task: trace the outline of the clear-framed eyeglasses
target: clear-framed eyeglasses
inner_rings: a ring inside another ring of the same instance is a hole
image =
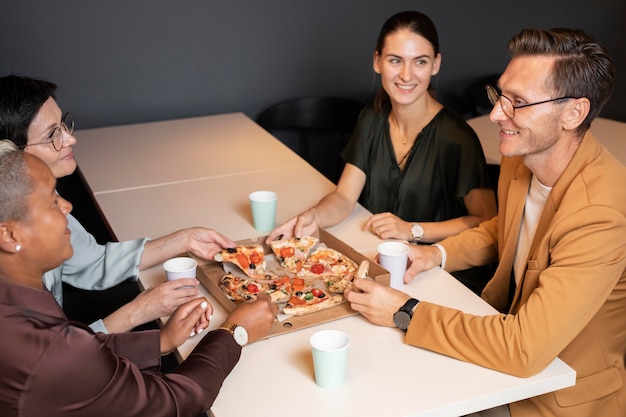
[[[488,98],[492,105],[495,106],[499,101],[503,112],[508,118],[513,119],[515,116],[515,110],[528,107],[546,103],[569,99],[575,99],[576,97],[565,96],[541,101],[533,103],[519,105],[515,106],[512,100],[506,96],[502,95],[497,88],[490,85],[486,85],[485,88]]]
[[[61,120],[60,126],[55,127],[54,129],[45,141],[30,144],[26,144],[25,147],[46,144],[52,144],[53,148],[58,152],[62,150],[64,142],[65,135],[71,135],[74,130],[74,123],[72,113],[66,112],[63,116]]]

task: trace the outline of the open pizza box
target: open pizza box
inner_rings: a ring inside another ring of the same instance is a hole
[[[280,321],[275,319],[268,336],[271,337],[347,317],[358,313],[351,309],[348,302],[344,302],[338,305],[327,309],[300,316],[292,316]],[[224,267],[220,262],[212,262],[198,266],[197,277],[214,297],[230,312],[238,305],[225,295],[219,287],[220,280],[225,274]],[[325,230],[320,228],[316,235],[323,244],[346,255],[358,264],[367,258]],[[388,271],[370,259],[369,272],[369,277],[384,285],[389,285],[389,275]],[[249,240],[237,241],[237,245],[263,244],[266,256],[273,256],[271,248],[264,243],[266,236],[262,236],[256,241]]]

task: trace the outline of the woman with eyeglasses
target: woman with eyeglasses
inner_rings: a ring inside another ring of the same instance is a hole
[[[211,407],[224,380],[239,360],[242,350],[241,345],[265,337],[271,327],[277,308],[267,296],[238,306],[219,329],[208,333],[179,367],[166,374],[159,373],[160,356],[182,344],[197,326],[207,327],[212,309],[205,298],[197,298],[183,304],[175,310],[162,329],[120,334],[95,333],[86,326],[68,320],[42,282],[42,275],[72,257],[71,231],[68,227],[68,214],[73,206],[55,192],[56,180],[44,162],[29,153],[19,151],[11,141],[1,140],[0,145],[0,284],[0,325],[3,341],[0,346],[0,415],[4,417],[117,416],[197,416]],[[233,337],[229,323],[236,323],[246,331],[246,340]]]
[[[488,174],[485,158],[478,138],[469,125],[436,100],[431,80],[441,69],[441,56],[436,28],[429,17],[417,11],[406,11],[395,14],[384,23],[375,46],[373,61],[374,72],[380,75],[381,88],[373,104],[363,110],[350,141],[342,154],[346,164],[336,189],[312,208],[289,220],[271,233],[268,241],[282,235],[286,237],[308,235],[320,227],[331,226],[345,219],[352,211],[357,201],[374,214],[363,226],[383,239],[409,240],[418,243],[432,243],[465,230],[493,217],[496,213],[495,195]],[[457,279],[479,294],[492,271],[472,271],[456,273]]]
[[[188,252],[205,259],[212,259],[214,254],[226,247],[235,246],[233,241],[213,230],[199,227],[181,230],[160,238],[152,240],[145,238],[121,242],[110,242],[104,245],[98,244],[95,239],[72,215],[68,214],[69,227],[74,251],[73,256],[44,274],[44,284],[52,293],[59,304],[63,306],[63,282],[83,290],[101,290],[110,288],[130,278],[137,279],[139,271],[160,263],[178,254]],[[69,113],[63,113],[55,99],[56,85],[48,81],[13,75],[0,78],[0,137],[10,140],[26,152],[36,156],[46,163],[56,178],[61,178],[74,172],[77,166],[71,148],[77,143],[73,133],[74,124]],[[91,324],[92,330],[104,332],[126,332],[138,326],[170,315],[177,307],[198,297],[198,282],[194,277],[160,284],[141,293],[135,298],[107,316]],[[197,332],[204,330],[198,327]]]

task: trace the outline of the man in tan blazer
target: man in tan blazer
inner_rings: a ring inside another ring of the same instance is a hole
[[[347,291],[346,296],[353,308],[376,324],[398,327],[406,331],[406,343],[521,377],[526,377],[541,371],[557,356],[577,371],[577,382],[575,386],[514,403],[508,406],[511,416],[613,417],[626,415],[626,273],[626,169],[594,136],[588,128],[611,95],[614,71],[609,53],[592,38],[580,31],[563,29],[524,30],[511,39],[509,46],[512,58],[496,87],[488,87],[487,92],[494,106],[489,118],[500,126],[501,170],[498,193],[500,205],[498,215],[474,228],[430,246],[412,246],[405,281],[409,281],[421,270],[442,267],[450,272],[498,260],[498,269],[482,293],[483,298],[502,313],[497,315],[478,317],[449,308],[412,299],[407,294],[363,280],[355,284],[363,293]]]

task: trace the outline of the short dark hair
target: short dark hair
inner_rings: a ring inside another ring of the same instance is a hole
[[[28,204],[27,199],[31,191],[31,178],[28,172],[25,153],[19,150],[13,142],[6,140],[0,140],[0,222],[13,221],[19,221],[25,219],[28,214]]]
[[[434,50],[435,56],[440,53],[438,36],[436,28],[431,19],[426,15],[417,11],[403,11],[391,16],[383,25],[376,41],[375,50],[380,56],[384,47],[387,36],[400,30],[407,29],[418,35],[422,36],[432,44]],[[378,92],[374,102],[374,107],[376,111],[380,111],[384,103],[389,101],[389,97],[382,87]],[[433,97],[435,94],[434,89],[431,84],[429,87],[429,92]]]
[[[611,56],[607,49],[596,41],[593,37],[578,29],[556,28],[545,30],[531,28],[522,30],[509,41],[508,48],[512,57],[527,55],[537,55],[552,56],[556,58],[550,81],[555,94],[564,97],[584,97],[590,100],[590,111],[586,118],[578,129],[578,133],[582,134],[589,128],[594,118],[598,116],[603,107],[612,95],[615,71]]]
[[[0,78],[0,138],[4,139],[8,139],[15,143],[22,150],[27,143],[27,135],[28,129],[34,118],[42,106],[50,97],[55,98],[56,84],[45,80],[15,75],[9,75]]]

